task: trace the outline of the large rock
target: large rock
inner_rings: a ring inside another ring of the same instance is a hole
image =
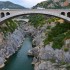
[[[47,45],[46,47],[43,47],[40,49],[39,58],[44,60],[51,59],[54,57],[54,51],[51,46]]]
[[[39,53],[38,57],[42,60],[53,59],[57,62],[63,62],[61,61],[65,62],[70,63],[70,53],[69,52],[65,52],[62,50],[57,49],[55,50],[49,45],[44,46],[46,47],[40,47],[39,49]]]

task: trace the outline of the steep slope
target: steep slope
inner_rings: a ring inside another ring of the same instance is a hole
[[[25,7],[15,4],[9,1],[0,1],[0,9],[25,9]]]
[[[69,9],[70,7],[70,0],[47,0],[49,1],[44,1],[40,3],[39,3],[35,6],[32,8],[38,8],[39,7],[43,8],[47,8],[50,9],[48,8],[52,9],[50,8],[55,9],[60,9],[64,8],[65,9]]]

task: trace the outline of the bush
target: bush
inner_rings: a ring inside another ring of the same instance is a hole
[[[12,20],[9,20],[5,22],[6,23],[1,26],[0,27],[0,32],[3,32],[5,37],[6,35],[8,35],[6,34],[10,32],[12,32],[10,33],[15,32],[13,31],[17,28],[17,24]],[[3,25],[4,25],[4,26],[3,27]]]
[[[64,51],[67,52],[70,50],[68,48],[64,48]]]
[[[52,26],[47,26],[47,29],[50,29],[51,27]]]
[[[55,49],[61,49],[64,43],[64,41],[65,35],[63,34],[62,34],[58,35],[58,36],[53,38],[53,43],[52,47]]]

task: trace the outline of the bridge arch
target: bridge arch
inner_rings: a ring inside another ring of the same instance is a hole
[[[65,15],[65,12],[61,12],[61,15]]]
[[[34,10],[22,10],[21,12],[21,10],[17,12],[18,11],[14,12],[12,13],[14,14],[9,13],[11,14],[0,19],[0,24],[3,24],[1,23],[9,19],[19,16],[24,15],[37,14],[41,14],[54,16],[60,18],[64,19],[65,20],[70,21],[70,18],[69,18],[66,16],[60,14],[56,12],[56,13],[49,11],[48,13],[47,10],[36,10],[32,9]]]
[[[1,12],[1,18],[5,17],[5,16],[4,12]]]
[[[8,13],[7,11],[6,15],[10,15],[9,11]]]
[[[70,12],[68,12],[67,14],[67,18],[68,16],[70,19]]]

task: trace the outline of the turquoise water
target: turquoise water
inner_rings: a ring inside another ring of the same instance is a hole
[[[30,48],[32,48],[32,44],[30,38],[26,38],[22,45],[22,46],[19,50],[18,52],[17,52],[9,58],[4,68],[0,69],[1,70],[33,70],[33,66],[31,65],[32,59],[32,58],[27,56],[27,53]]]

